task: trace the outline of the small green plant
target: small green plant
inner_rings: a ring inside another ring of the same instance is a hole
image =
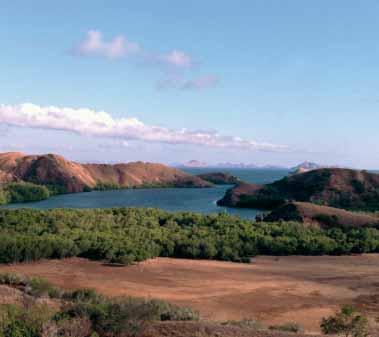
[[[236,321],[227,321],[222,323],[222,325],[236,326],[244,329],[248,329],[256,331],[264,329],[264,327],[262,323],[256,320],[252,319],[242,319],[244,320]]]
[[[13,273],[1,273],[0,276],[0,284],[6,285],[13,286],[25,285],[26,279],[23,277],[17,274]]]
[[[48,323],[52,316],[52,311],[45,305],[37,305],[35,304],[27,308],[19,306],[7,304],[7,305],[0,305],[0,337],[40,337],[46,323]]]
[[[274,325],[269,327],[270,330],[283,331],[287,332],[298,333],[303,331],[303,329],[300,325],[295,322],[289,322],[279,325]]]
[[[367,318],[361,313],[352,306],[343,306],[337,314],[322,319],[321,326],[320,326],[323,333],[328,335],[330,334],[334,334],[345,337],[369,337],[369,326]]]
[[[35,277],[28,279],[26,292],[33,296],[38,297],[49,296],[47,297],[55,298],[60,297],[60,291],[49,282],[47,280],[36,277]]]

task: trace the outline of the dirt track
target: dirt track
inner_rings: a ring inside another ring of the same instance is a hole
[[[321,317],[331,314],[340,304],[354,303],[367,309],[371,317],[379,317],[379,255],[364,255],[362,256],[327,257],[261,257],[254,259],[251,264],[240,264],[211,261],[200,261],[159,258],[128,267],[107,266],[100,263],[77,258],[58,261],[54,260],[11,266],[0,266],[0,272],[11,271],[31,275],[39,275],[64,288],[94,288],[103,293],[110,296],[127,295],[160,298],[179,304],[190,306],[200,311],[202,318],[216,320],[232,320],[254,318],[262,321],[267,324],[278,324],[295,320],[309,331],[317,332]]]

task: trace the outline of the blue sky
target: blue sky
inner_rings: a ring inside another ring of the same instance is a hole
[[[292,165],[305,160],[313,160],[325,164],[379,169],[378,134],[379,82],[378,1],[318,1],[308,2],[297,0],[279,1],[227,0],[153,1],[6,1],[0,1],[0,151],[16,150],[31,153],[58,152],[71,159],[82,161],[121,161],[140,160],[170,163],[196,159],[212,163],[228,161],[263,164]]]

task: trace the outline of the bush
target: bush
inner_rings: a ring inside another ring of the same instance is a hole
[[[9,273],[2,273],[0,276],[0,284],[7,285],[13,287],[19,287],[23,288],[26,293],[32,296],[37,297],[41,297],[60,298],[62,295],[62,291],[56,287],[54,287],[51,283],[44,279],[36,277],[28,278],[30,277],[21,276],[17,274]]]
[[[37,337],[41,336],[44,326],[52,318],[52,311],[45,305],[36,305],[26,308],[14,305],[0,305],[0,336],[5,337]]]
[[[4,205],[8,203],[8,200],[6,191],[4,191],[4,190],[0,185],[0,205]]]
[[[58,289],[55,287],[48,281],[44,279],[37,277],[33,277],[28,280],[27,285],[27,293],[33,296],[38,297],[48,297],[55,298],[60,297],[60,293]]]
[[[367,318],[353,307],[351,306],[343,306],[335,315],[327,317],[322,319],[321,325],[321,329],[324,334],[335,334],[340,335],[346,337],[369,337],[369,329],[368,322]]]
[[[316,214],[312,219],[328,227],[336,227],[340,226],[338,216],[334,215],[320,214]]]
[[[29,183],[23,182],[21,183],[16,182],[7,184],[3,187],[6,198],[7,203],[18,203],[36,201],[44,200],[49,198],[50,196],[49,190],[45,186]]]
[[[222,323],[222,325],[228,325],[235,326],[246,329],[250,329],[256,331],[265,329],[262,323],[256,320],[248,319],[244,319],[246,320],[236,321],[227,321]]]
[[[64,299],[69,300],[76,302],[80,302],[84,303],[89,302],[99,302],[102,298],[95,290],[91,289],[79,289],[72,292],[67,292],[63,295]]]
[[[299,326],[300,325],[294,322],[289,322],[281,325],[274,325],[269,327],[270,330],[283,331],[287,332],[298,333],[303,331],[303,328]]]
[[[26,279],[23,277],[17,274],[11,273],[1,273],[0,276],[0,284],[12,286],[26,285]]]

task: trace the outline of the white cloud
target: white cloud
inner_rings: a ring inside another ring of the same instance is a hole
[[[109,40],[105,40],[102,33],[97,30],[89,30],[84,39],[77,44],[73,49],[76,56],[95,56],[102,57],[113,60],[131,57],[138,63],[159,68],[167,74],[174,77],[159,81],[158,86],[164,88],[174,88],[184,90],[196,90],[208,88],[215,86],[219,80],[213,75],[203,76],[193,79],[177,78],[178,74],[183,75],[183,71],[192,69],[197,63],[192,56],[181,50],[176,49],[166,52],[149,51],[144,48],[138,43],[129,41],[125,36],[119,35],[114,37]]]
[[[220,148],[234,148],[250,150],[275,151],[280,151],[287,150],[286,146],[267,143],[262,143],[231,136],[223,136],[215,132],[197,131],[193,131],[185,129],[175,130],[163,127],[147,125],[135,118],[114,118],[109,113],[102,111],[96,111],[85,108],[76,109],[70,108],[50,106],[43,107],[29,103],[17,105],[0,105],[0,124],[19,127],[62,130],[84,135],[112,138],[126,141],[133,140],[173,144],[184,144],[206,146]]]
[[[112,59],[122,58],[133,55],[146,62],[157,65],[162,65],[179,69],[186,69],[191,68],[194,64],[193,58],[188,54],[179,50],[173,50],[165,54],[162,54],[154,52],[149,52],[145,50],[136,42],[130,42],[124,35],[119,35],[108,41],[105,41],[101,32],[97,30],[90,30],[82,41],[74,47],[75,54],[82,56],[100,56]]]
[[[176,50],[174,50],[169,53],[165,55],[164,55],[160,58],[168,65],[173,66],[179,68],[190,68],[193,66],[194,62],[191,56],[187,54],[184,52]]]
[[[87,37],[77,45],[75,49],[80,55],[90,55],[103,56],[111,59],[115,59],[124,57],[131,54],[136,54],[141,52],[141,47],[136,43],[128,41],[124,36],[120,35],[115,37],[108,42],[104,40],[101,32],[95,30],[87,31]]]

